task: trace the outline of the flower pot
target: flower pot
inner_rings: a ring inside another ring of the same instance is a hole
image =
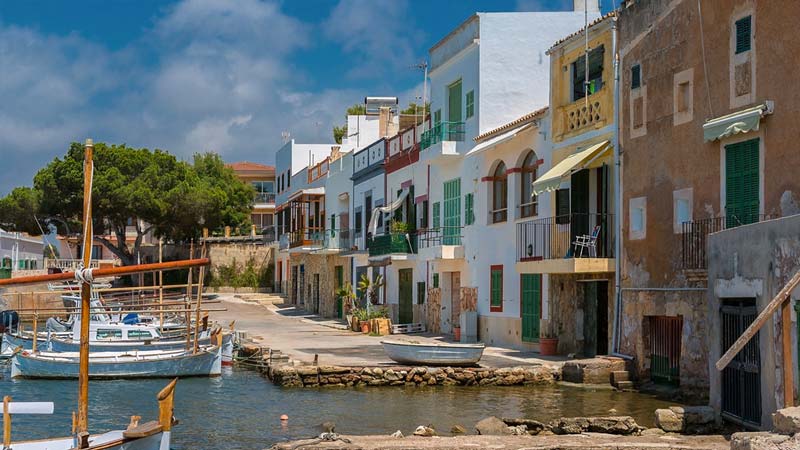
[[[352,331],[356,332],[360,331],[360,322],[358,318],[354,316],[352,316],[350,321],[351,329]]]
[[[360,322],[360,326],[362,334],[363,333],[370,333],[370,323],[367,321],[363,321],[365,322]]]
[[[460,327],[456,327],[452,330],[454,330],[454,339],[456,342],[460,342],[461,340],[461,331]]]
[[[558,338],[540,338],[539,342],[540,354],[543,356],[550,356],[557,355],[558,343]]]

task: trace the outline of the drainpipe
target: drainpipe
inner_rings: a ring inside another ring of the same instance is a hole
[[[621,124],[620,119],[620,58],[618,52],[618,16],[613,16],[612,21],[612,49],[614,60],[614,83],[613,88],[614,130],[612,140],[614,151],[614,160],[615,214],[616,218],[615,225],[616,232],[615,247],[615,297],[612,345],[611,355],[633,360],[632,356],[619,354],[620,336],[620,325],[622,313],[621,261],[622,253],[622,197],[621,174],[621,157],[619,133]]]

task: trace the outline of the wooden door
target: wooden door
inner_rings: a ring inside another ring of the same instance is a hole
[[[522,342],[538,342],[540,335],[540,325],[541,313],[540,309],[541,301],[541,274],[521,274],[521,278],[520,282],[521,288],[521,296]]]
[[[453,272],[451,275],[451,322],[454,327],[460,325],[461,302],[460,295],[460,272]]]
[[[337,265],[335,268],[335,285],[334,287],[337,292],[344,284],[344,275],[343,266]],[[343,305],[343,300],[341,296],[337,294],[336,298],[337,318],[344,318]]]
[[[401,269],[398,271],[399,275],[399,288],[398,286],[399,309],[398,320],[400,324],[407,324],[413,322],[413,269]]]

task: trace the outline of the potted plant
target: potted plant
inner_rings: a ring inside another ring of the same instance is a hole
[[[544,356],[550,356],[557,355],[558,349],[558,333],[557,326],[554,322],[547,319],[541,319],[541,330],[542,330],[539,341],[540,354]]]
[[[454,335],[454,339],[456,342],[460,342],[461,340],[461,330],[460,325],[456,325],[453,327]]]
[[[359,309],[358,319],[361,332],[368,334],[371,330],[369,312],[365,309]]]
[[[364,298],[365,297],[368,301],[366,307],[369,311],[369,304],[377,305],[379,301],[379,289],[384,286],[383,275],[378,275],[371,281],[367,275],[362,275],[362,276],[358,283],[358,290]]]
[[[341,299],[343,311],[347,322],[354,331],[359,330],[358,326],[353,324],[354,318],[355,302],[356,296],[353,290],[351,283],[347,282],[336,290],[335,295]]]
[[[389,318],[389,311],[387,307],[374,308],[370,315],[371,319],[370,320],[371,328],[372,332],[381,335],[386,335],[390,334],[391,328],[391,322]]]

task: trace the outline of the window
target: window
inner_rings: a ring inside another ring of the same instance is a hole
[[[355,231],[356,235],[360,235],[362,230],[362,212],[360,211],[356,211],[355,214]]]
[[[274,193],[274,181],[253,181],[252,184],[257,193]]]
[[[534,216],[537,214],[538,197],[533,192],[533,184],[537,177],[538,158],[534,152],[529,151],[522,164],[521,177],[520,217],[524,218]]]
[[[287,170],[286,178],[287,180],[287,188],[290,188],[291,186],[291,175],[290,170]]]
[[[461,80],[459,80],[448,86],[448,122],[462,122],[462,84]]]
[[[594,49],[589,52],[588,65],[588,86],[585,85],[586,79],[586,71],[587,65],[585,57],[581,57],[575,60],[572,64],[572,100],[575,101],[584,97],[587,89],[590,96],[602,88],[603,84],[602,76],[603,72],[603,67],[604,47],[600,46]]]
[[[506,167],[502,160],[497,166],[494,172],[492,184],[493,185],[492,194],[492,223],[499,223],[507,221],[507,182]]]
[[[677,112],[684,112],[688,111],[691,102],[690,91],[690,81],[685,81],[678,84],[677,89],[678,90],[676,99],[677,101]]]
[[[490,269],[490,311],[495,312],[502,312],[503,308],[503,265],[493,265]]]
[[[417,302],[420,306],[421,305],[425,303],[426,291],[425,282],[417,282]]]
[[[640,197],[638,198],[633,198],[629,200],[629,217],[630,223],[629,238],[632,240],[638,240],[646,238],[646,197]]]
[[[631,67],[631,89],[638,89],[641,85],[641,66],[638,64],[636,64]]]
[[[466,118],[468,119],[474,116],[474,90],[472,90],[466,93]]]
[[[565,224],[570,223],[570,189],[558,189],[556,192],[556,224]]]
[[[433,205],[432,216],[432,227],[436,229],[440,228],[440,203],[436,201]]]
[[[96,339],[101,340],[122,339],[122,329],[98,329],[96,333]]]
[[[134,340],[136,339],[149,340],[153,338],[153,336],[151,332],[147,330],[128,330],[127,337],[128,335],[128,339]]]
[[[725,211],[727,227],[731,227],[758,222],[760,210],[759,192],[760,188],[759,161],[759,145],[760,139],[754,139],[730,144],[725,146]]]
[[[434,111],[434,119],[433,121],[435,125],[437,125],[441,123],[441,109],[436,109],[438,110]]]
[[[433,280],[432,285],[433,283],[433,288],[439,288],[439,275],[438,273],[434,273],[433,276]]]
[[[673,110],[673,124],[678,125],[693,121],[693,68],[674,74],[673,87],[674,91]]]
[[[735,22],[735,40],[736,48],[735,53],[738,54],[751,50],[751,26],[752,16],[747,16],[741,19],[740,19]]]
[[[474,200],[473,193],[466,193],[465,196],[465,225],[472,225],[474,222]]]
[[[428,227],[428,216],[429,216],[428,212],[429,204],[427,200],[422,201],[424,202],[418,203],[418,205],[421,210],[418,215],[419,219],[419,228],[423,229]]]

